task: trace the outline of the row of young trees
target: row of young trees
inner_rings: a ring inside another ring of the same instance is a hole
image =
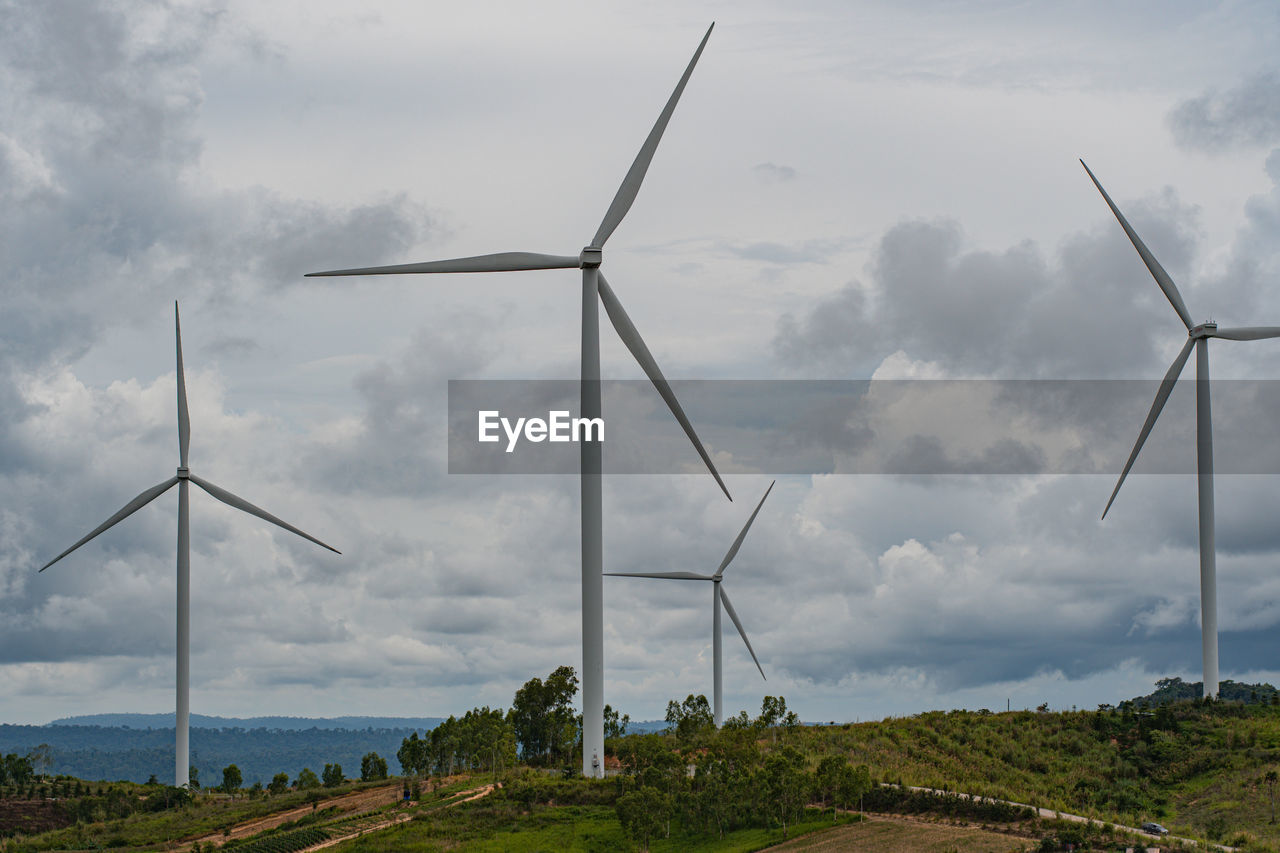
[[[420,739],[415,731],[403,741],[397,757],[405,773],[424,777],[449,775],[463,770],[498,772],[514,764],[516,756],[516,735],[507,713],[485,706],[473,709],[461,717],[450,716]]]
[[[665,719],[679,742],[688,745],[716,731],[713,714],[707,698],[701,694],[690,694],[683,702],[669,701]],[[764,696],[760,715],[754,719],[750,718],[745,710],[724,720],[721,726],[729,730],[749,730],[768,733],[776,744],[779,732],[791,732],[801,724],[796,712],[787,710],[785,697]]]
[[[544,679],[533,677],[516,691],[510,710],[486,707],[473,708],[461,717],[451,716],[420,738],[416,732],[404,739],[397,756],[405,773],[421,776],[446,776],[461,771],[499,772],[514,765],[518,755],[527,764],[539,766],[571,765],[580,746],[581,720],[572,705],[580,683],[572,666],[560,666]],[[605,706],[607,735],[624,735],[629,718]]]
[[[533,677],[516,691],[510,710],[504,711],[486,706],[473,709],[461,717],[452,716],[420,737],[416,732],[404,739],[396,755],[405,773],[423,777],[448,775],[462,771],[499,772],[514,765],[517,757],[531,766],[575,766],[581,745],[582,717],[572,708],[579,682],[573,667],[560,666],[544,679]],[[682,702],[669,702],[666,719],[681,744],[688,745],[716,731],[711,707],[705,695],[690,695]],[[731,730],[771,731],[776,742],[777,732],[789,730],[799,725],[798,716],[787,710],[785,698],[765,696],[760,716],[753,720],[744,711],[724,722],[724,728]],[[612,751],[618,739],[625,736],[631,718],[606,705],[604,710],[607,751]]]
[[[308,790],[322,787],[336,787],[347,782],[341,765],[337,763],[326,763],[320,776],[305,766],[291,785],[295,790]],[[360,781],[376,781],[388,778],[388,762],[374,751],[362,757]],[[291,788],[288,775],[282,772],[275,774],[266,788],[258,781],[247,791],[251,796],[269,794],[276,795],[284,793]],[[233,795],[241,791],[243,776],[236,763],[223,768],[223,781],[218,790]]]

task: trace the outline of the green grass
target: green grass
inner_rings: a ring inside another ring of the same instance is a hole
[[[447,850],[471,853],[534,853],[562,851],[589,853],[638,849],[638,845],[626,836],[611,806],[537,806],[526,812],[517,804],[506,802],[487,804],[479,801],[422,816],[408,823],[348,841],[331,848],[337,853],[380,853],[389,849],[409,853],[434,853]],[[680,835],[651,841],[651,853],[704,853],[743,853],[762,849],[783,840],[782,830],[746,829],[726,834],[725,838]],[[798,825],[789,828],[789,838],[832,826],[831,818],[812,812]]]

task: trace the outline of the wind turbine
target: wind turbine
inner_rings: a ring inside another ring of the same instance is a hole
[[[1196,354],[1197,455],[1203,674],[1203,696],[1216,698],[1219,688],[1216,588],[1215,529],[1210,384],[1207,343],[1209,338],[1243,341],[1280,337],[1280,326],[1220,328],[1212,321],[1195,325],[1174,282],[1130,225],[1087,165],[1081,160],[1082,164],[1156,281],[1188,331],[1188,338],[1164,377],[1134,446],[1102,515],[1104,519],[1173,389],[1194,346]]]
[[[223,503],[265,520],[336,553],[336,549],[241,498],[191,473],[188,467],[188,452],[190,441],[190,427],[183,364],[178,306],[175,301],[176,370],[178,426],[180,458],[175,476],[141,493],[103,523],[41,568],[41,572],[152,501],[176,484],[179,488],[178,499],[177,565],[176,702],[175,786],[187,787],[189,783],[189,731],[190,583],[189,482],[194,483]]]
[[[737,554],[746,535],[776,481],[770,485],[721,562],[715,573],[710,575],[687,572],[623,573],[604,573],[610,576],[672,579],[706,581],[712,582],[713,600],[713,689],[715,726],[720,727],[723,719],[722,636],[721,623],[721,603],[728,613],[758,668],[762,678],[766,678],[744,629],[727,595],[722,588],[722,577],[725,569]]]
[[[603,246],[630,209],[674,109],[711,34],[714,23],[710,26],[631,166],[590,243],[576,257],[524,252],[509,252],[429,262],[311,273],[307,276],[372,275],[416,273],[469,273],[581,268],[582,272],[581,392],[580,413],[584,419],[601,418],[598,310],[596,304],[599,299],[619,336],[655,386],[726,496],[733,499],[649,350],[601,272]],[[580,442],[583,657],[583,776],[601,776],[603,772],[604,741],[603,658],[602,505],[601,490],[602,458],[600,442]]]

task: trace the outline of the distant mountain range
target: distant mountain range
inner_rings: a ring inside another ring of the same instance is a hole
[[[221,729],[267,729],[289,731],[320,729],[364,730],[369,729],[432,729],[446,718],[437,717],[395,717],[349,716],[330,718],[317,718],[282,716],[269,716],[245,718],[236,718],[191,714],[190,726],[194,728]],[[67,717],[50,721],[49,726],[83,726],[116,727],[136,729],[159,728],[174,728],[176,716],[172,713],[143,714],[139,713],[107,713]]]
[[[222,782],[222,768],[234,763],[240,770],[246,787],[258,780],[265,785],[276,773],[285,772],[292,781],[304,766],[319,774],[326,763],[340,764],[346,777],[359,777],[361,758],[372,751],[386,759],[392,774],[401,772],[396,755],[404,739],[416,731],[420,737],[445,719],[437,717],[418,718],[351,716],[332,718],[313,718],[280,716],[232,718],[192,714],[191,719],[191,760],[204,787],[216,786]],[[146,782],[152,774],[162,783],[173,779],[174,714],[90,714],[59,719],[43,726],[0,725],[0,755],[11,753],[26,755],[42,743],[51,747],[52,762],[48,772],[89,780]],[[634,733],[664,730],[668,725],[660,720],[631,723],[628,730]]]

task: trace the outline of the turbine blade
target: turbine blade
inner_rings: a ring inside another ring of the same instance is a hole
[[[665,106],[650,132],[618,190],[591,243],[592,247],[601,249],[632,206],[667,125],[714,27],[714,22],[707,31]]]
[[[1114,214],[1147,267],[1188,330],[1194,325],[1190,315],[1174,282],[1129,224],[1087,165],[1082,159],[1080,162]]]
[[[1243,327],[1219,329],[1212,336],[1229,340],[1246,341],[1280,337],[1280,327],[1270,326],[1272,327]]]
[[[616,573],[604,572],[605,576],[656,578],[697,580],[712,581],[714,576],[685,572],[636,573]]]
[[[721,584],[720,596],[721,600],[724,605],[727,612],[741,636],[758,668],[763,679],[767,680],[759,661],[748,639],[744,629],[722,585]]]
[[[1195,338],[1189,338],[1168,370],[1162,382],[1136,442],[1101,517],[1104,519],[1126,477],[1168,398],[1196,342]]]
[[[362,268],[358,268],[309,273],[304,277],[400,274],[417,273],[470,273],[578,268],[581,260],[576,256],[562,256],[523,252],[507,252],[437,261]]]
[[[716,577],[722,576],[724,570],[736,555],[749,529],[776,482],[775,479],[770,485],[728,551],[714,575]]]
[[[243,499],[217,486],[194,475],[190,475],[190,480],[198,485],[212,496],[226,504],[274,524],[333,552],[340,554],[341,552],[318,539],[293,526]]]
[[[656,388],[691,441],[717,483],[732,502],[732,497],[657,364],[649,350],[604,277],[601,273],[598,279],[600,297],[614,328]]]
[[[141,493],[108,519],[69,548],[44,565],[39,571],[42,572],[81,546],[143,507],[161,495],[179,481],[176,476]]]
[[[177,398],[178,426],[180,449],[180,467],[187,467],[190,438],[190,425],[184,372],[178,304],[175,300],[176,375],[177,385]]]

